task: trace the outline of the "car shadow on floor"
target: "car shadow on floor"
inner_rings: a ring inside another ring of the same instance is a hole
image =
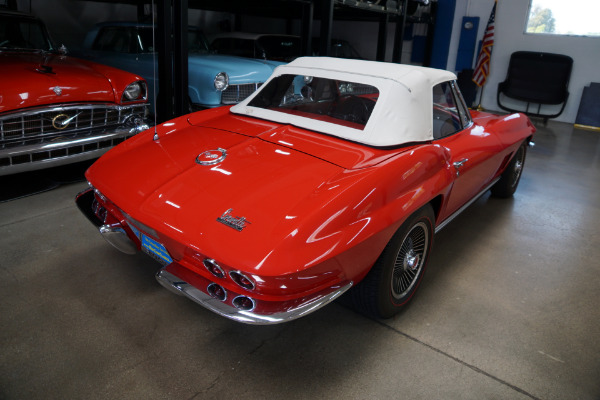
[[[4,176],[0,176],[0,203],[14,200],[25,197],[52,190],[62,185],[85,181],[84,173],[95,160],[90,160],[62,166]]]

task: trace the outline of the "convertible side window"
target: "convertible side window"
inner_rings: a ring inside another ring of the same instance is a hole
[[[455,99],[452,86],[450,82],[443,82],[433,87],[433,138],[436,139],[442,138],[453,134],[462,129],[462,125],[460,116]]]

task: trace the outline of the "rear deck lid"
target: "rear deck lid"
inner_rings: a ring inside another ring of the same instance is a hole
[[[363,168],[375,165],[405,150],[406,146],[393,149],[380,149],[353,142],[324,134],[274,122],[228,113],[217,118],[211,119],[206,119],[200,114],[190,116],[189,122],[193,125],[222,130],[259,138],[263,140],[283,147],[310,155],[334,164],[346,169],[354,169]]]

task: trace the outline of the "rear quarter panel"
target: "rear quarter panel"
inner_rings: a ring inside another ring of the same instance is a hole
[[[476,111],[471,111],[471,114],[476,124],[483,126],[485,130],[495,135],[504,146],[508,147],[512,147],[523,142],[524,140],[532,137],[536,129],[527,116],[521,113],[516,113],[502,116]]]
[[[294,215],[305,215],[299,221],[293,235],[289,235],[276,245],[263,266],[263,273],[270,274],[282,273],[281,265],[296,265],[296,271],[313,267],[327,260],[335,263],[347,279],[358,282],[366,275],[394,233],[409,216],[439,195],[448,191],[452,181],[452,173],[443,150],[438,146],[427,144],[416,146],[373,167],[357,170],[347,170],[325,184],[295,210]]]
[[[496,137],[503,147],[503,161],[495,176],[500,176],[517,150],[525,141],[531,141],[536,130],[536,128],[527,116],[521,113],[517,113],[500,116],[482,112],[475,111],[471,111],[472,117],[476,123],[483,126],[486,131],[491,133]]]

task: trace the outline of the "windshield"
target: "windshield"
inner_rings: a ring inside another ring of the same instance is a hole
[[[289,61],[301,56],[301,46],[300,39],[292,36],[263,36],[258,39],[258,42],[264,51],[266,59],[270,60]]]
[[[378,89],[370,85],[318,77],[285,74],[273,79],[249,102],[248,106],[272,110],[345,126],[356,129],[363,130],[370,117],[379,95]]]
[[[361,59],[360,55],[357,52],[348,42],[344,41],[333,41],[331,47],[331,57],[348,58]]]
[[[145,27],[143,28],[138,28],[135,40],[137,46],[137,52],[144,53],[150,53],[154,52],[153,41],[153,32],[151,27]],[[205,37],[201,31],[193,29],[188,29],[188,51],[192,52],[209,53],[209,48],[208,43]],[[112,29],[118,30],[119,28],[114,28]],[[127,29],[125,28],[120,28],[121,29]]]
[[[188,50],[191,52],[207,53],[210,51],[208,42],[202,31],[195,29],[188,28]]]
[[[47,35],[43,25],[37,20],[4,15],[0,17],[0,48],[5,49],[15,49],[38,50],[51,51],[54,49]]]

